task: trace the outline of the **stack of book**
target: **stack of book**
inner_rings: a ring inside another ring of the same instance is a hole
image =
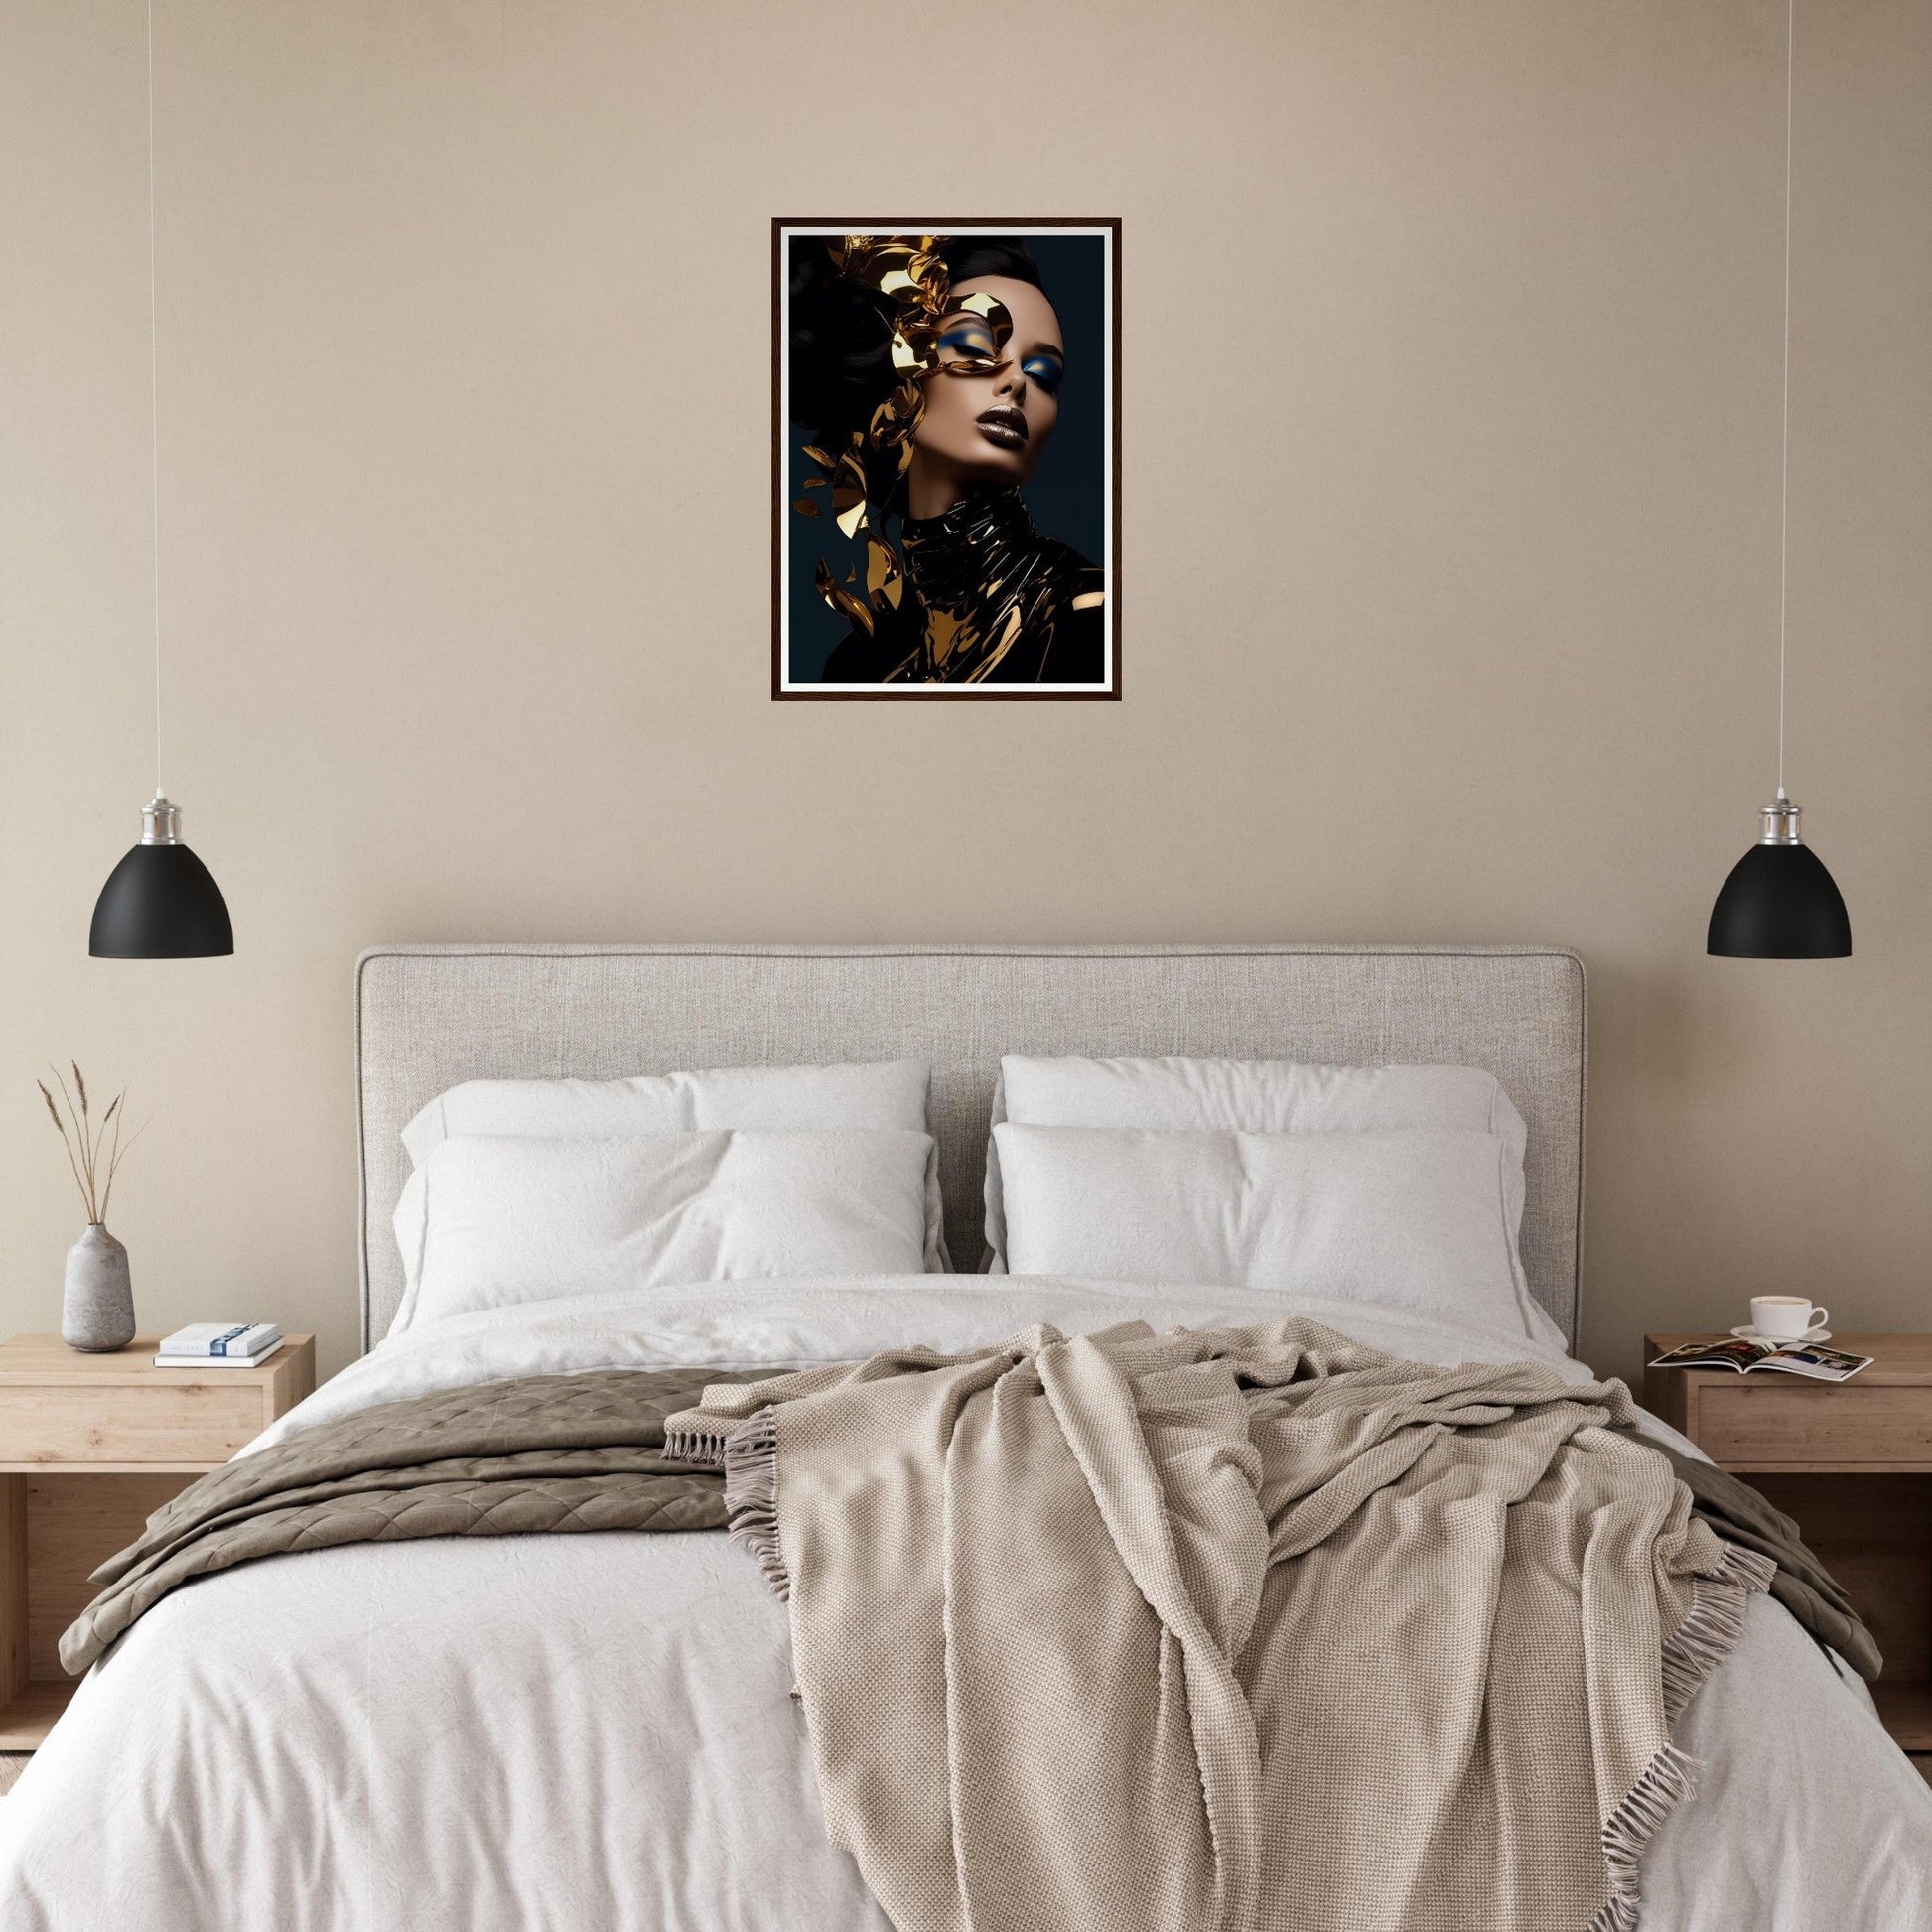
[[[215,1366],[255,1366],[281,1346],[282,1332],[278,1324],[256,1323],[204,1322],[192,1324],[163,1338],[154,1359],[156,1367],[201,1369]]]

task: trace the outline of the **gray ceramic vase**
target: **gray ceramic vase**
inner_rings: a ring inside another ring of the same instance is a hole
[[[101,1224],[91,1223],[69,1251],[66,1266],[62,1326],[63,1339],[71,1349],[103,1353],[125,1347],[134,1337],[136,1329],[128,1255],[124,1246]]]

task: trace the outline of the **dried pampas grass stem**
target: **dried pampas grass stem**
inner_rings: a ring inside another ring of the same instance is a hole
[[[139,1131],[123,1145],[122,1134],[126,1089],[114,1097],[97,1121],[92,1117],[85,1082],[76,1061],[69,1062],[74,1086],[70,1092],[66,1077],[52,1067],[66,1114],[44,1081],[36,1082],[64,1145],[89,1223],[103,1225],[120,1160],[139,1138]]]

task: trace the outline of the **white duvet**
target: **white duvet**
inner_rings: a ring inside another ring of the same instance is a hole
[[[750,1560],[721,1535],[624,1534],[390,1543],[280,1557],[196,1583],[161,1602],[101,1661],[0,1811],[0,1926],[11,1932],[887,1932],[851,1862],[823,1842],[807,1741],[790,1686],[784,1613]],[[1644,1927],[1660,1932],[1883,1932],[1932,1926],[1932,1794],[1882,1733],[1867,1700],[1770,1599],[1757,1598],[1735,1654],[1691,1706],[1680,1741],[1702,1763],[1698,1797],[1665,1825],[1646,1859]],[[626,1293],[464,1316],[406,1332],[332,1381],[261,1441],[377,1403],[467,1382],[622,1365],[800,1365],[917,1340],[952,1349],[993,1342],[1037,1319],[1077,1332],[1139,1315],[1167,1327],[1309,1313],[1372,1345],[1431,1362],[1555,1357],[1520,1339],[1357,1305],[1046,1279],[923,1276]]]

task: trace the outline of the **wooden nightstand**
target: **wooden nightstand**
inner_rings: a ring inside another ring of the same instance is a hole
[[[1888,1732],[1932,1776],[1932,1334],[1834,1334],[1831,1346],[1876,1358],[1848,1383],[1828,1385],[1773,1371],[1645,1369],[1644,1404],[1729,1471],[1746,1476],[1775,1506],[1799,1522],[1807,1542],[1841,1583],[1870,1627],[1885,1661],[1882,1679],[1871,1689]],[[1654,1333],[1645,1337],[1645,1360],[1683,1343],[1708,1336]]]
[[[316,1382],[313,1336],[289,1335],[278,1351],[256,1367],[182,1370],[154,1368],[155,1337],[139,1337],[125,1349],[101,1354],[76,1353],[53,1335],[18,1335],[0,1345],[0,1752],[31,1751],[43,1740],[77,1683],[63,1672],[56,1653],[60,1634],[94,1594],[87,1573],[138,1535],[147,1516],[200,1474],[218,1467],[255,1435],[312,1391]]]

